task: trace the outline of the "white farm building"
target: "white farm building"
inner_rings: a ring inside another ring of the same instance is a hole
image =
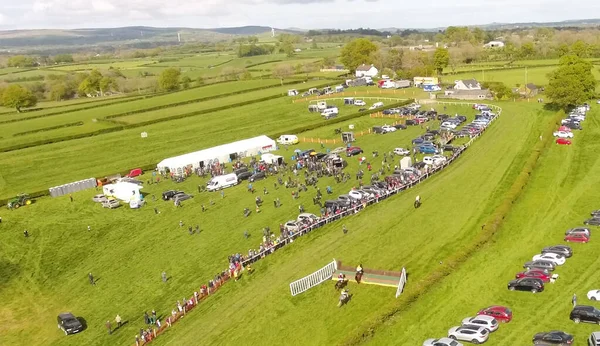
[[[239,158],[263,154],[270,151],[276,150],[276,142],[265,135],[242,140],[205,149],[198,151],[164,159],[157,165],[157,169],[162,172],[168,170],[176,175],[182,175],[186,167],[190,167],[194,169],[201,167],[207,167],[211,164],[217,161],[221,163],[229,162]]]

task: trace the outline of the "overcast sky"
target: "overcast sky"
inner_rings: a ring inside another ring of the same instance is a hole
[[[359,27],[380,28],[390,27],[413,28],[427,28],[443,26],[485,24],[495,22],[541,22],[600,17],[600,0],[580,0],[566,2],[562,0],[457,0],[400,1],[396,0],[17,0],[0,0],[0,29],[111,27],[141,25],[162,27],[179,26],[200,28],[260,25],[282,28],[296,27],[305,29],[318,28],[355,28]]]

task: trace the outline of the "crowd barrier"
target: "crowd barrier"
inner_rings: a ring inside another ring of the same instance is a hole
[[[453,155],[442,164],[426,171],[414,180],[397,186],[387,191],[381,196],[366,199],[360,204],[343,210],[336,214],[324,216],[314,223],[309,225],[303,226],[296,232],[292,233],[289,237],[284,237],[281,242],[276,243],[251,257],[245,259],[241,262],[242,270],[249,264],[253,263],[273,253],[277,250],[294,242],[294,240],[313,231],[318,228],[347,216],[353,215],[370,205],[376,204],[400,192],[411,188],[442,170],[453,162],[476,140],[484,133],[491,124],[497,120],[501,113],[501,108],[493,105],[489,105],[492,109],[496,110],[497,114],[483,131],[473,137],[466,143],[453,153]],[[214,294],[223,284],[231,279],[227,274],[220,282],[216,283],[214,289],[201,296],[197,297],[192,294],[193,299],[191,304],[184,304],[183,310],[168,318],[158,329],[154,328],[150,339],[142,342],[136,342],[136,346],[143,346],[149,343],[179,320],[182,317],[210,295]],[[427,104],[434,103],[445,104],[443,103],[458,104],[455,102],[441,102],[434,100],[424,100],[434,102],[426,102]],[[463,103],[467,105],[472,105],[472,103]],[[229,273],[229,269],[224,272]]]

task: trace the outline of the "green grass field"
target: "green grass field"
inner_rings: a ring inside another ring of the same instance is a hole
[[[554,144],[542,156],[530,183],[493,241],[471,258],[461,267],[391,321],[380,332],[376,332],[372,344],[387,344],[394,340],[405,340],[407,344],[417,344],[427,337],[444,336],[448,329],[458,324],[464,318],[472,315],[485,306],[497,304],[509,306],[514,312],[513,321],[500,327],[489,339],[492,345],[526,345],[535,333],[559,329],[575,335],[575,345],[584,345],[589,334],[599,328],[587,324],[575,325],[569,318],[572,294],[578,294],[578,304],[599,306],[586,298],[587,291],[599,288],[595,276],[598,266],[598,242],[593,238],[589,244],[572,244],[574,256],[554,272],[560,275],[555,284],[547,284],[546,290],[538,295],[522,292],[509,292],[505,286],[522,268],[522,264],[529,260],[545,246],[563,244],[564,233],[567,229],[583,225],[582,221],[589,217],[589,212],[598,208],[599,195],[594,186],[598,185],[600,164],[595,153],[600,135],[599,111],[596,107],[589,115],[583,131],[577,131],[572,146],[559,146]],[[419,323],[427,319],[432,323]]]
[[[51,138],[94,131],[112,125],[94,120],[129,112],[133,112],[160,106],[168,106],[174,103],[201,98],[242,91],[255,88],[272,86],[278,84],[279,80],[253,80],[249,81],[226,83],[201,87],[144,99],[134,99],[128,102],[120,103],[89,109],[16,122],[0,124],[0,130],[4,137],[0,141],[0,146],[5,147]],[[17,137],[13,136],[23,131],[30,131],[41,130],[59,125],[72,123],[83,121],[85,126],[64,128],[34,133]],[[22,117],[36,117],[43,114],[56,113],[52,108],[28,113],[8,115],[1,118],[7,120]],[[223,105],[230,103],[242,102],[244,94],[205,102]],[[263,90],[261,95],[272,95],[281,93],[282,87]],[[185,106],[167,107],[158,113],[173,115],[176,110]],[[198,109],[203,102],[187,105],[185,109]],[[77,109],[78,105],[69,109]],[[60,108],[64,110],[68,108]]]
[[[353,300],[341,309],[336,307],[338,295],[330,281],[294,298],[289,294],[289,283],[318,269],[335,258],[347,265],[363,264],[366,268],[409,271],[408,294],[438,272],[441,264],[472,243],[519,174],[553,113],[542,110],[538,103],[500,102],[503,114],[454,164],[415,187],[343,220],[328,225],[296,240],[293,244],[256,263],[255,272],[225,286],[154,342],[158,345],[251,345],[318,345],[368,343],[376,345],[421,345],[425,338],[446,336],[447,330],[486,305],[503,304],[514,310],[515,318],[491,336],[490,345],[517,346],[530,344],[532,334],[553,328],[575,333],[578,346],[595,327],[575,324],[568,320],[571,295],[577,293],[580,304],[587,304],[586,291],[599,288],[594,279],[597,263],[595,242],[575,247],[575,256],[557,270],[561,277],[540,295],[508,291],[505,285],[542,247],[561,242],[565,229],[579,225],[596,206],[599,162],[595,154],[600,133],[599,111],[594,109],[570,146],[551,145],[542,155],[528,185],[493,239],[447,276],[430,285],[418,299],[400,306],[393,288],[350,284]],[[180,298],[186,297],[227,265],[227,255],[258,247],[265,225],[278,234],[278,225],[296,217],[301,202],[308,211],[319,215],[319,207],[312,205],[313,189],[292,201],[290,189],[274,188],[274,177],[253,184],[266,203],[257,215],[245,182],[220,194],[196,191],[207,179],[194,176],[179,184],[169,181],[143,186],[148,206],[136,211],[123,206],[110,211],[92,202],[94,189],[73,194],[74,199],[45,197],[17,210],[0,209],[0,345],[131,345],[143,322],[143,313],[155,309],[163,322]],[[280,87],[277,79],[229,82],[136,100],[137,96],[122,96],[127,102],[109,105],[120,98],[94,99],[39,103],[39,110],[19,114],[0,107],[0,120],[21,119],[12,123],[0,123],[0,148],[97,131],[117,124],[93,120],[135,111],[140,113],[115,117],[118,122],[135,125],[154,120],[166,121],[111,133],[0,153],[0,199],[81,179],[98,177],[157,162],[167,157],[262,134],[289,133],[304,138],[338,139],[335,128],[357,132],[402,119],[361,117],[332,124],[306,109],[309,102],[295,102],[285,97],[177,119],[173,117],[285,93],[289,89],[305,89],[326,83],[338,85],[337,74],[310,73],[322,79]],[[130,77],[146,71],[157,75],[167,67],[179,67],[187,77],[217,78],[227,68],[248,68],[255,75],[270,75],[275,65],[311,62],[339,54],[339,48],[310,49],[303,42],[302,51],[289,58],[282,53],[241,59],[227,53],[168,56],[175,60],[160,62],[156,58],[93,62],[88,64],[58,66],[44,71],[51,73],[117,68]],[[418,125],[386,135],[365,134],[356,140],[376,172],[383,164],[383,153],[398,147],[411,148],[411,140],[426,130]],[[506,61],[459,66],[457,74],[443,77],[443,81],[472,78],[482,81],[501,81],[510,86],[525,83],[525,69],[477,72],[471,70],[502,67]],[[367,87],[349,89],[370,105],[379,98],[387,105],[406,98],[428,98],[428,94],[412,88],[389,95]],[[68,310],[86,319],[87,330],[68,338],[55,328],[56,313]],[[335,197],[359,184],[353,177],[359,168],[357,157],[347,158],[350,181],[338,184],[328,177],[319,179],[320,190],[331,184]],[[171,189],[183,190],[196,196],[178,208],[159,199],[162,192]],[[322,145],[305,141],[277,152],[290,161],[294,149],[334,149],[342,143]],[[528,81],[543,86],[553,67],[528,67]],[[433,106],[442,113],[475,116],[475,111],[463,105]],[[104,322],[119,314],[129,323],[109,337]],[[40,72],[0,68],[0,79],[35,75]],[[344,106],[341,99],[327,102],[339,106],[341,119],[361,107]],[[528,66],[558,63],[554,60],[516,61],[512,65]],[[210,96],[223,97],[178,106],[174,103]],[[309,125],[319,125],[310,131],[295,134],[292,129]],[[425,203],[417,211],[411,206],[417,194]],[[203,232],[189,236],[187,226],[199,225]],[[93,288],[86,280],[91,271],[99,282]],[[166,285],[159,278],[163,270],[171,277]],[[273,199],[280,198],[284,206],[274,209]],[[254,210],[247,219],[241,213],[246,207]],[[247,91],[264,85],[273,87],[257,91]],[[426,124],[433,129],[440,127],[437,121]],[[36,119],[28,118],[60,112],[65,112]],[[341,231],[343,224],[350,230],[345,236]],[[251,233],[250,240],[243,237],[245,229]],[[82,125],[58,128],[82,121]],[[22,237],[26,228],[32,237]],[[102,107],[85,110],[90,104]],[[397,156],[389,164],[399,164]],[[264,186],[270,194],[262,196]],[[144,130],[149,138],[139,137]]]
[[[460,79],[469,79],[473,78],[480,82],[488,81],[489,82],[502,82],[511,88],[518,84],[523,85],[527,83],[533,83],[537,85],[546,85],[548,82],[548,74],[557,68],[553,66],[548,67],[541,67],[527,68],[527,72],[525,68],[502,70],[497,70],[486,72],[464,72],[446,76],[441,79],[445,82],[451,82]],[[600,71],[595,68],[592,71],[595,77],[600,80]]]
[[[282,98],[266,105],[260,103],[141,127],[117,132],[4,153],[0,154],[0,167],[3,167],[0,179],[0,194],[7,197],[23,191],[37,191],[56,185],[97,175],[111,174],[121,170],[125,167],[145,165],[158,162],[167,157],[239,139],[296,127],[303,125],[302,118],[316,122],[323,122],[321,117],[306,110],[306,105],[300,103],[292,108],[290,98]],[[56,136],[80,132],[79,127],[70,127],[61,129],[37,133],[26,136],[3,138],[2,141],[35,140],[42,139],[46,136]],[[248,93],[221,99],[217,106],[227,105],[224,100],[239,102],[249,99]],[[270,95],[275,95],[294,86],[294,85],[271,89]],[[303,88],[324,83],[320,81],[300,84],[297,88]],[[139,136],[141,131],[146,131],[150,137],[143,139]],[[288,113],[281,113],[280,105],[292,110]],[[166,112],[175,112],[179,107],[167,108]],[[55,165],[58,159],[65,163],[62,165]],[[122,148],[116,152],[107,148]],[[233,123],[238,131],[231,131]],[[87,156],[87,160],[81,161],[81,156]],[[190,108],[199,109],[193,103]],[[38,169],[31,170],[32,165]],[[104,112],[104,116],[111,114]]]
[[[160,315],[167,315],[179,297],[187,295],[226,265],[226,255],[257,246],[261,228],[268,225],[273,229],[295,215],[300,202],[311,212],[319,213],[310,203],[311,194],[301,194],[301,200],[293,202],[285,188],[273,190],[273,178],[255,184],[256,191],[269,188],[262,213],[243,219],[242,208],[252,206],[253,198],[242,185],[225,191],[225,200],[214,194],[202,193],[177,210],[169,203],[149,198],[173,187],[193,193],[204,180],[193,177],[181,184],[166,182],[145,187],[149,206],[136,211],[124,207],[107,211],[90,201],[94,190],[74,194],[75,202],[71,203],[65,197],[56,199],[44,198],[31,205],[9,213],[4,212],[0,238],[3,284],[0,288],[4,300],[0,321],[8,327],[2,333],[4,342],[64,345],[130,343],[141,325],[143,310],[156,309]],[[341,222],[334,223],[298,240],[291,246],[256,264],[256,272],[235,284],[229,284],[158,340],[158,344],[268,343],[279,344],[293,337],[300,344],[331,344],[356,331],[362,319],[375,318],[393,299],[394,289],[379,287],[350,287],[355,295],[351,303],[341,311],[335,307],[337,297],[331,285],[323,285],[295,298],[289,296],[288,283],[321,267],[334,257],[348,263],[362,262],[366,267],[399,270],[403,265],[409,269],[411,282],[417,281],[436,268],[439,261],[452,254],[452,248],[468,242],[483,217],[494,207],[526,156],[528,145],[538,137],[538,123],[543,117],[529,104],[507,104],[503,115],[483,137],[449,168],[413,190],[399,195]],[[412,138],[423,130],[412,126],[408,130],[382,136],[371,135],[359,138],[357,143],[367,152],[392,150],[395,146],[408,146]],[[70,310],[86,319],[89,329],[78,335],[66,338],[55,329],[54,320],[57,311]],[[129,323],[112,336],[105,335],[103,323],[118,313]],[[320,180],[319,186],[333,185],[335,193],[343,193],[357,184],[354,179],[338,185],[325,178]],[[203,232],[192,236],[177,226],[179,219],[190,225],[199,224]],[[418,212],[413,212],[412,201],[417,193],[423,197],[425,204]],[[89,286],[86,276],[91,270],[99,280],[96,287]],[[281,198],[284,206],[276,211],[271,204],[275,197]],[[349,160],[348,173],[357,172],[357,160]],[[159,280],[164,269],[172,278],[166,285]],[[218,142],[230,141],[222,132],[214,136]],[[452,219],[431,217],[432,213],[453,215]],[[344,236],[340,230],[342,223],[348,224],[350,232]],[[27,228],[33,236],[25,240],[21,233]],[[278,129],[293,125],[289,124],[268,123]],[[252,235],[248,241],[242,235],[246,228]],[[381,167],[380,160],[372,160],[374,169]],[[463,107],[462,114],[473,114],[472,110]],[[208,206],[208,211],[202,213],[201,204]],[[249,130],[243,129],[244,137],[250,136]],[[306,142],[300,148],[315,146]],[[57,171],[43,170],[50,176]],[[153,207],[162,213],[154,216]],[[282,152],[288,159],[292,152]],[[473,197],[467,191],[478,191]],[[304,321],[299,329],[296,321]],[[276,116],[275,110],[268,118]]]

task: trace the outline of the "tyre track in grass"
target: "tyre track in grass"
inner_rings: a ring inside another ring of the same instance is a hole
[[[530,179],[532,170],[536,167],[542,152],[553,143],[552,134],[556,125],[564,115],[559,113],[553,116],[544,127],[543,140],[535,144],[520,173],[515,179],[512,185],[504,195],[503,201],[499,204],[487,219],[478,235],[465,249],[446,259],[439,269],[431,273],[425,278],[418,282],[408,286],[403,295],[390,306],[389,310],[382,314],[374,321],[369,321],[354,335],[341,342],[346,345],[357,345],[369,341],[375,334],[379,330],[399,314],[406,310],[422,296],[434,287],[436,283],[440,282],[476,253],[490,241],[502,225],[504,219],[512,209],[512,205],[519,197]],[[537,137],[536,133],[530,132],[530,137]],[[527,152],[529,147],[525,146],[522,151]]]

